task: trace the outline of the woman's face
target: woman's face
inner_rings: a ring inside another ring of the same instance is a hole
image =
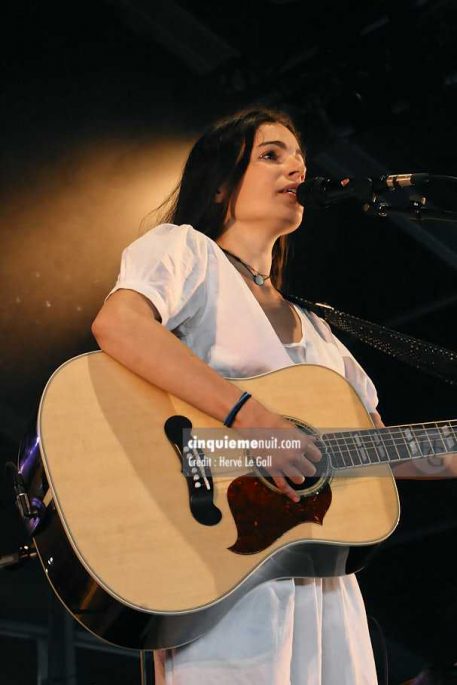
[[[304,180],[306,172],[304,157],[297,140],[291,131],[280,123],[267,123],[261,125],[256,131],[249,164],[238,188],[232,197],[229,207],[229,222],[239,222],[245,224],[271,225],[277,228],[279,234],[287,233],[296,229],[302,221],[303,207],[297,202],[295,189]]]

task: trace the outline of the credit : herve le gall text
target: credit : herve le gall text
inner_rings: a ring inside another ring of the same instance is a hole
[[[230,457],[223,455],[215,455],[200,457],[189,456],[187,463],[190,468],[208,468],[216,470],[223,469],[260,468],[268,468],[272,466],[272,455],[256,456],[251,456],[246,454],[238,457]]]

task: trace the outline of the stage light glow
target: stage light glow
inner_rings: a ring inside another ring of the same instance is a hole
[[[2,298],[0,309],[0,326],[4,333],[0,363],[3,395],[10,401],[29,379],[43,373],[78,351],[81,341],[88,341],[91,322],[116,278],[122,249],[146,230],[141,225],[142,219],[158,206],[176,185],[191,142],[183,138],[165,138],[152,140],[117,140],[89,143],[72,150],[63,158],[37,170],[35,175],[2,200],[0,215],[1,226],[0,275]]]

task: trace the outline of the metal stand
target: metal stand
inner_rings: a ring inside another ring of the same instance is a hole
[[[47,685],[77,685],[74,634],[75,623],[72,617],[63,607],[54,594],[54,592],[50,592],[48,634],[48,670],[47,679],[43,682]]]
[[[140,651],[140,659],[141,681],[141,685],[154,685],[155,681],[154,672],[154,666],[153,655],[152,651]]]
[[[426,197],[419,198],[411,198],[408,206],[403,208],[392,207],[387,203],[382,200],[375,199],[374,201],[363,204],[363,210],[366,214],[380,217],[397,216],[404,216],[412,220],[422,222],[427,220],[432,221],[457,223],[457,212],[435,208],[432,209],[426,208]]]

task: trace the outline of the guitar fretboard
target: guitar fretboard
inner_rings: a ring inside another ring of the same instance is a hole
[[[450,420],[428,423],[396,426],[383,428],[332,433],[326,433],[321,437],[334,469],[385,463],[396,463],[408,460],[441,455],[457,452],[457,420]]]

